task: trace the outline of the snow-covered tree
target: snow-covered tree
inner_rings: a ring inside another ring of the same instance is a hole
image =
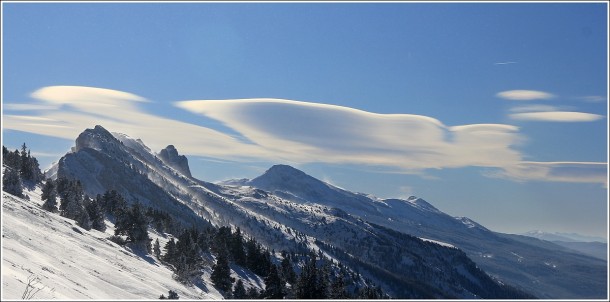
[[[19,172],[13,169],[7,167],[4,172],[2,179],[2,189],[6,192],[14,195],[19,197],[23,197],[23,186]]]
[[[85,208],[84,201],[84,193],[80,181],[76,180],[68,180],[64,178],[58,178],[56,189],[61,201],[59,209],[60,215],[73,220],[77,221],[78,225],[87,230],[91,229],[91,220]]]
[[[179,295],[175,292],[171,290],[169,290],[168,295],[168,299],[179,299]]]
[[[211,279],[214,284],[217,288],[225,293],[227,293],[231,290],[233,282],[236,281],[230,275],[230,269],[228,260],[227,253],[220,253],[216,259],[216,263],[213,267],[213,270],[211,275]]]
[[[87,197],[85,199],[85,205],[86,211],[91,221],[91,227],[99,231],[103,232],[106,230],[106,226],[105,222],[104,215],[101,205],[101,198],[97,198],[92,200]]]
[[[150,239],[148,235],[148,222],[142,210],[139,202],[135,202],[128,211],[116,217],[115,228],[115,235],[126,235],[129,241],[136,245],[145,248],[149,253],[151,250],[150,243]]]
[[[247,298],[247,294],[242,280],[240,279],[238,279],[234,287],[233,294],[233,299],[245,299]]]
[[[160,259],[161,255],[160,244],[158,238],[157,238],[153,246],[153,251],[157,259]]]
[[[283,299],[285,295],[286,291],[284,286],[285,282],[280,278],[276,265],[272,264],[269,270],[269,274],[265,278],[265,290],[263,295],[265,299]]]
[[[57,202],[57,193],[55,181],[51,179],[47,179],[42,189],[41,199],[44,201],[42,208],[46,210],[54,213],[58,213]]]

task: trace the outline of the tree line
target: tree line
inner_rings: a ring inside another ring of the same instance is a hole
[[[31,155],[31,151],[27,147],[24,142],[20,151],[16,149],[12,152],[8,150],[4,145],[2,148],[2,160],[3,164],[6,168],[3,174],[2,181],[2,187],[4,191],[19,197],[25,197],[23,194],[23,186],[25,185],[32,186],[42,181],[43,175],[40,169],[38,161],[35,157]]]

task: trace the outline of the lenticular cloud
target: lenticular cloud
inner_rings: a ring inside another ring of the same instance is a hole
[[[520,160],[520,154],[511,147],[519,141],[518,128],[509,125],[491,124],[469,125],[448,127],[436,119],[424,116],[404,114],[379,114],[333,105],[273,99],[240,99],[236,100],[200,100],[176,102],[177,107],[220,121],[264,149],[282,158],[298,162],[331,162],[382,165],[398,167],[408,170],[471,166],[500,167],[513,164]]]
[[[112,131],[140,138],[153,148],[158,149],[174,143],[184,154],[240,161],[257,161],[307,163],[312,162],[382,166],[391,171],[410,173],[430,169],[455,168],[472,166],[497,168],[501,171],[498,175],[517,180],[534,180],[605,183],[605,163],[555,163],[523,162],[521,154],[515,148],[522,140],[517,127],[503,124],[479,124],[448,126],[431,117],[407,114],[380,114],[334,105],[275,99],[198,100],[175,102],[175,106],[202,116],[202,121],[209,119],[217,120],[231,130],[213,128],[151,113],[143,108],[152,102],[144,98],[130,93],[102,88],[74,86],[50,86],[31,93],[36,102],[5,105],[4,128],[73,140],[82,130],[99,124]]]

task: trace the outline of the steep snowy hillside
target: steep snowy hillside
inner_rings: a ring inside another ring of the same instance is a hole
[[[149,255],[136,254],[107,239],[113,233],[113,225],[109,223],[106,232],[81,229],[74,221],[41,209],[40,190],[26,193],[31,200],[25,200],[3,192],[2,199],[3,214],[2,219],[2,299],[21,299],[29,278],[35,278],[39,280],[34,286],[36,293],[32,298],[45,300],[56,299],[84,300],[89,299],[157,299],[161,294],[168,295],[168,290],[174,290],[182,299],[222,299],[222,295],[211,285],[203,289],[195,286],[186,286],[173,279],[171,270]],[[209,270],[204,276],[203,284],[211,284]],[[166,242],[167,238],[153,234],[153,238]]]

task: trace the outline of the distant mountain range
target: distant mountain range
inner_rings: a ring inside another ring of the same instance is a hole
[[[537,230],[535,231],[530,231],[522,234],[522,235],[549,241],[572,250],[607,261],[608,257],[608,247],[606,238],[600,237],[589,236],[573,233],[557,233],[559,232],[551,233]]]
[[[494,232],[466,217],[453,217],[444,213],[422,198],[412,196],[406,199],[385,199],[341,189],[287,165],[275,165],[255,179],[241,179],[212,183],[196,179],[190,173],[187,159],[171,145],[158,153],[154,152],[141,141],[120,133],[110,133],[99,125],[80,134],[72,151],[67,154],[48,172],[48,176],[80,180],[86,193],[92,196],[114,189],[131,200],[138,200],[144,205],[168,212],[185,224],[209,223],[215,226],[239,227],[244,233],[255,238],[267,248],[277,250],[299,250],[303,248],[316,250],[378,284],[393,298],[488,298],[603,299],[607,297],[607,262],[551,242],[521,235],[513,235]]]
[[[607,239],[602,237],[590,236],[583,235],[574,233],[550,232],[546,232],[538,230],[530,231],[520,234],[522,235],[550,241],[578,242],[596,242],[607,243]]]

